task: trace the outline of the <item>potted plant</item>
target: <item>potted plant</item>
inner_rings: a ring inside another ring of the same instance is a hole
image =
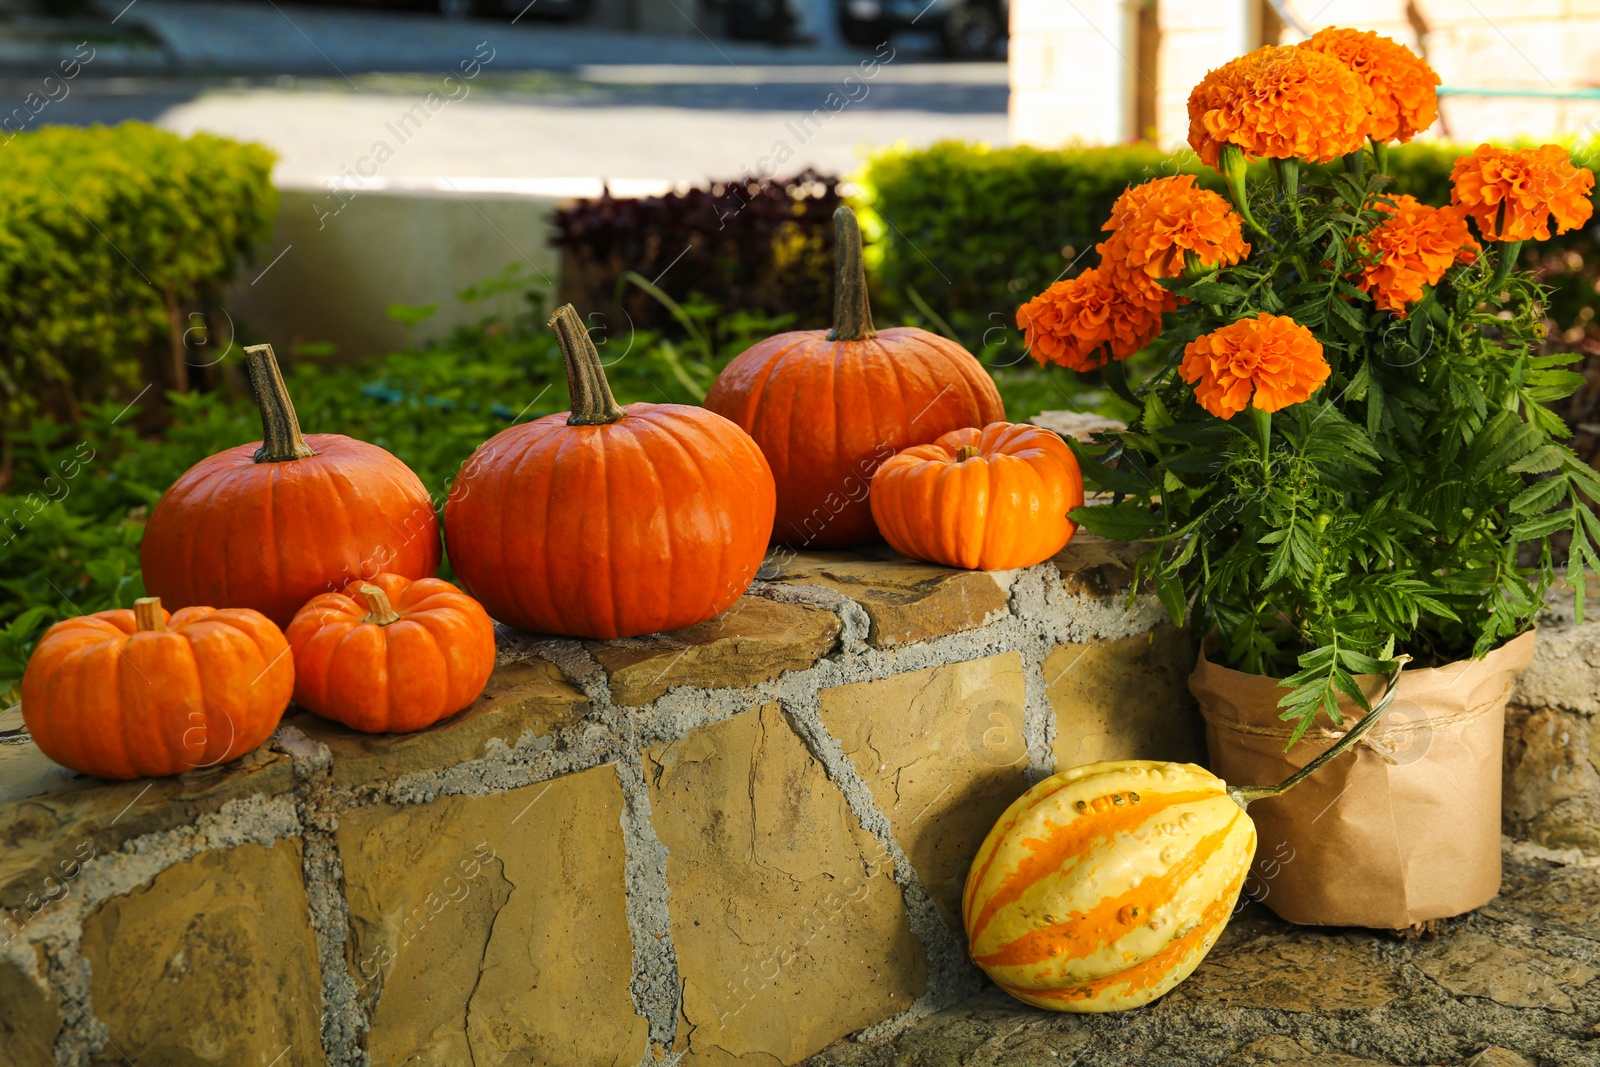
[[[1052,286],[1017,313],[1035,359],[1103,372],[1111,387],[1140,412],[1128,427],[1079,450],[1087,481],[1114,494],[1111,503],[1072,512],[1092,533],[1150,543],[1139,569],[1175,621],[1206,637],[1191,683],[1206,716],[1213,769],[1228,780],[1266,780],[1306,763],[1347,729],[1402,653],[1411,657],[1392,708],[1350,759],[1296,793],[1260,804],[1255,895],[1294,922],[1405,927],[1485,904],[1498,890],[1502,713],[1514,677],[1531,659],[1533,620],[1557,572],[1550,536],[1570,534],[1567,578],[1582,602],[1584,567],[1598,564],[1600,477],[1560,442],[1569,431],[1545,405],[1579,386],[1567,354],[1540,354],[1542,292],[1532,277],[1514,269],[1521,242],[1585,223],[1594,179],[1555,145],[1520,152],[1484,145],[1456,161],[1450,205],[1427,205],[1396,191],[1386,171],[1389,143],[1408,140],[1435,121],[1437,75],[1404,47],[1371,33],[1327,29],[1296,47],[1264,47],[1211,72],[1189,97],[1191,147],[1226,180],[1227,198],[1180,174],[1130,188],[1115,205],[1098,267]],[[1147,345],[1165,362],[1133,388],[1121,360]],[[1248,160],[1271,160],[1271,175],[1247,181]]]

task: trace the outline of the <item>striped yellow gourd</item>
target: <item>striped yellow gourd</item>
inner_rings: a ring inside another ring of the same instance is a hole
[[[1198,765],[1144,760],[1107,761],[1069,769],[1035,784],[1007,809],[985,839],[970,869],[962,902],[970,956],[1002,989],[1029,1004],[1057,1011],[1104,1012],[1139,1007],[1167,993],[1198,967],[1226,926],[1250,868],[1257,837],[1245,807],[1256,799],[1281,794],[1343,752],[1377,721],[1391,702],[1405,656],[1399,656],[1382,699],[1343,737],[1284,783],[1270,787],[1232,787]]]
[[[1256,842],[1254,824],[1221,780],[1196,765],[1135,760],[1098,763],[1064,771],[1033,786],[1005,812],[981,847],[969,874],[962,905],[971,955],[999,986],[1023,1001],[1045,1008],[1077,1012],[1118,1010],[1139,1006],[1165,993],[1192,972],[1223,931],[1250,865]]]

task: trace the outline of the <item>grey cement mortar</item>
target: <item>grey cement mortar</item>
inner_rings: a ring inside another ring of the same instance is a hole
[[[1046,699],[1040,663],[1054,643],[1120,638],[1148,630],[1165,618],[1153,597],[1102,599],[1063,592],[1053,564],[1001,575],[1010,610],[995,613],[981,627],[898,648],[868,647],[869,617],[861,605],[830,588],[757,581],[749,594],[831,611],[840,621],[839,649],[813,666],[756,686],[713,690],[675,687],[644,709],[614,705],[604,671],[579,640],[534,637],[500,628],[501,663],[539,656],[552,662],[587,697],[592,709],[584,719],[545,737],[527,733],[513,743],[492,740],[477,760],[339,792],[330,787],[331,753],[290,725],[279,730],[273,745],[291,757],[297,779],[295,796],[234,801],[191,825],[128,842],[119,853],[89,862],[73,907],[29,925],[29,941],[45,943],[52,977],[83,1007],[57,1044],[60,1067],[86,1065],[104,1037],[88,999],[87,963],[76,956],[82,919],[97,903],[147,882],[163,869],[206,849],[295,836],[304,839],[304,874],[323,971],[323,1039],[330,1066],[368,1067],[361,1041],[368,1026],[343,954],[349,929],[334,831],[339,811],[379,802],[413,805],[452,795],[487,796],[602,765],[615,765],[623,791],[627,915],[634,947],[633,999],[657,1049],[671,1050],[677,1034],[682,989],[671,935],[665,847],[654,832],[639,752],[643,747],[675,740],[704,726],[773,702],[839,788],[859,823],[888,849],[915,936],[924,944],[929,966],[927,991],[909,1010],[870,1029],[870,1034],[887,1034],[974,991],[979,980],[959,934],[945,925],[864,782],[820,720],[817,695],[823,689],[1012,652],[1021,654],[1025,683],[1025,732],[1030,780],[1052,773],[1053,715]]]
[[[638,753],[615,764],[625,800],[620,822],[625,845],[626,914],[633,946],[634,974],[630,987],[636,1010],[647,1021],[652,1045],[671,1050],[676,1039],[681,988],[669,912],[669,890],[666,867],[668,849],[660,841],[652,825],[650,796]],[[645,1067],[655,1062],[648,1051],[640,1062]]]

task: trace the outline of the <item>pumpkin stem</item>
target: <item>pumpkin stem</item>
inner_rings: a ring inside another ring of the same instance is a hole
[[[847,206],[841,205],[834,214],[836,246],[834,324],[826,339],[832,341],[852,341],[869,340],[877,336],[872,320],[862,253],[862,238],[856,214]]]
[[[245,347],[246,369],[259,406],[263,429],[263,444],[253,455],[254,462],[281,462],[311,457],[316,454],[303,437],[294,408],[270,344]]]
[[[400,621],[401,617],[395,610],[383,589],[375,585],[365,584],[359,590],[370,612],[362,621],[384,626]]]
[[[1381,698],[1362,719],[1334,744],[1293,775],[1276,786],[1228,787],[1227,793],[1242,808],[1246,808],[1252,801],[1281,795],[1345,752],[1372,728],[1388,709],[1394,698],[1403,668],[1412,657],[1402,654],[1395,657],[1395,666],[1391,673]]]
[[[607,381],[599,355],[580,317],[571,303],[557,309],[547,324],[555,333],[563,356],[568,380],[571,409],[567,425],[603,425],[617,422],[626,414],[616,403]]]
[[[167,627],[163,615],[159,597],[136,598],[133,607],[137,632],[154,632],[165,631]]]
[[[971,445],[963,445],[958,447],[956,454],[956,462],[963,462],[978,457],[981,453],[979,447]]]

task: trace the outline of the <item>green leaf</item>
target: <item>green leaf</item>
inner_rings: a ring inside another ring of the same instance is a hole
[[[1153,512],[1148,504],[1131,500],[1111,505],[1081,506],[1070,510],[1068,517],[1096,535],[1117,541],[1137,541],[1162,531],[1165,525],[1160,515]]]

